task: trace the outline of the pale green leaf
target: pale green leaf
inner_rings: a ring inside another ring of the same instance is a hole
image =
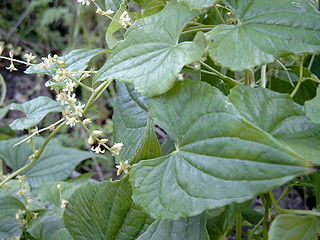
[[[70,234],[67,230],[66,228],[62,228],[52,234],[49,239],[50,240],[74,240]]]
[[[277,93],[270,90],[261,88],[255,89],[244,86],[237,86],[232,89],[229,99],[241,114],[245,118],[287,145],[298,154],[318,165],[320,164],[320,149],[316,146],[320,146],[320,127],[316,125],[306,118],[303,107],[297,104],[286,94]]]
[[[124,31],[123,27],[120,23],[120,16],[124,13],[122,12],[127,11],[126,5],[123,2],[120,6],[120,7],[114,16],[113,19],[108,27],[105,37],[107,45],[111,49],[115,46],[118,41],[123,39],[123,34],[121,34],[118,32],[122,30]]]
[[[299,240],[314,240],[318,239],[317,234],[319,232],[320,226],[319,218],[315,216],[303,216],[287,214],[285,215],[279,215],[272,223],[269,232],[269,240],[278,240],[282,239]]]
[[[307,0],[288,1],[284,0],[226,0],[227,5],[232,9],[238,22],[236,25],[221,25],[206,34],[207,39],[211,41],[209,45],[209,55],[216,63],[235,71],[241,71],[246,69],[250,69],[263,64],[273,62],[276,58],[285,54],[315,53],[320,52],[320,12]]]
[[[124,40],[116,45],[106,63],[98,72],[95,76],[95,81],[102,81],[110,78],[114,78],[126,83],[133,84],[138,91],[147,96],[153,96],[161,94],[167,91],[174,85],[177,74],[180,72],[184,65],[189,64],[201,58],[204,50],[194,42],[185,42],[179,43],[179,36],[182,30],[187,23],[196,16],[200,12],[190,10],[187,6],[174,2],[169,2],[163,10],[156,14],[139,20],[134,23],[127,32]]]
[[[144,152],[149,155],[154,152],[152,156],[159,156],[161,151],[157,138],[155,134],[153,125],[147,115],[147,109],[148,99],[134,91],[133,86],[128,86],[120,82],[117,82],[117,94],[115,98],[113,121],[114,130],[113,132],[114,142],[123,142],[124,146],[120,153],[120,158],[131,161],[136,163],[137,157],[142,160]]]
[[[124,1],[122,0],[105,0],[105,5],[106,9],[110,9],[114,11],[114,12],[118,11],[118,8],[119,10],[121,3]]]
[[[9,216],[18,212],[18,210],[25,210],[26,208],[24,204],[17,198],[9,195],[5,196],[0,197],[0,218],[2,218],[8,216]]]
[[[61,110],[60,104],[57,102],[48,97],[44,96],[41,96],[21,104],[14,104],[16,103],[11,104],[10,109],[11,110],[18,110],[22,112],[26,115],[26,117],[20,118],[13,121],[9,126],[14,130],[21,130],[33,127],[34,126],[41,122],[42,119],[48,114],[52,112],[60,112]]]
[[[42,183],[46,182],[63,180],[69,176],[77,165],[84,160],[93,157],[98,157],[94,153],[70,148],[63,147],[56,141],[52,141],[47,146],[38,161],[32,166],[22,173],[27,176],[27,180],[33,188],[39,187]],[[13,145],[23,139],[23,137],[2,141],[0,141],[0,158],[4,160],[7,165],[13,170],[16,170],[26,165],[29,161],[28,157],[32,154],[32,150],[30,144],[22,144],[14,148]],[[44,140],[45,139],[39,137],[34,139],[36,147],[40,147]]]
[[[13,216],[9,216],[2,218],[0,218],[0,239],[14,238],[20,236],[21,232],[20,226],[14,215]]]
[[[171,154],[162,157],[140,161],[138,164],[133,165],[130,172],[133,189],[133,198],[135,203],[142,206],[153,217],[163,219],[175,220],[183,217],[194,216],[208,209],[212,209],[228,205],[237,202],[243,202],[284,183],[296,176],[311,173],[311,163],[286,146],[282,144],[269,134],[244,118],[220,91],[203,82],[186,81],[175,85],[177,86],[164,96],[152,99],[150,106],[150,113],[155,123],[165,130],[174,140],[176,148]]]
[[[89,61],[96,56],[105,52],[105,51],[106,50],[97,48],[97,49],[90,50],[84,49],[79,49],[73,50],[67,54],[63,56],[58,58],[58,60],[63,61],[64,61],[66,65],[64,69],[76,72],[77,71],[84,71],[88,66]],[[52,69],[42,69],[39,67],[43,64],[41,63],[31,66],[24,72],[27,74],[44,73],[42,74],[54,75],[55,71],[56,70],[53,69],[58,69],[58,65],[57,67],[56,64],[52,64],[51,63],[50,68],[54,68]]]
[[[132,240],[136,239],[140,232],[150,220],[146,213],[142,212],[137,206],[133,204],[131,197],[131,188],[126,178],[121,180],[113,182],[109,181],[95,184],[89,184],[80,188],[74,192],[70,199],[64,214],[64,221],[68,230],[74,239],[83,240]]]
[[[320,87],[318,87],[317,90],[317,96],[311,100],[306,102],[305,104],[305,108],[307,116],[310,119],[315,123],[320,124]]]
[[[217,0],[178,0],[178,2],[182,2],[187,4],[189,6],[194,9],[201,9],[213,6]]]
[[[165,4],[165,0],[135,0],[141,7],[144,10],[142,11],[146,11],[150,9],[155,8],[162,6],[166,5]]]
[[[204,212],[203,214],[196,216],[180,220],[174,221],[163,221],[157,220],[149,227],[145,233],[140,236],[137,240],[165,240],[163,239],[170,240],[168,239],[177,240],[209,240],[209,238],[206,227],[206,215]]]

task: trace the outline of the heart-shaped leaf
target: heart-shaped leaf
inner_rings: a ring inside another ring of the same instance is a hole
[[[215,4],[216,0],[178,0],[178,2],[182,2],[187,4],[189,6],[194,9],[201,9],[213,6]]]
[[[234,13],[238,23],[235,25],[221,25],[206,34],[207,39],[211,41],[209,48],[209,55],[218,64],[236,71],[240,71],[264,64],[272,62],[279,56],[289,53],[297,54],[304,53],[313,53],[320,52],[320,12],[307,0],[288,1],[284,0],[225,0],[226,3]]]
[[[41,96],[21,104],[14,104],[16,103],[11,104],[10,109],[11,110],[18,110],[22,112],[26,115],[26,117],[17,119],[13,121],[10,125],[10,127],[14,130],[21,130],[25,129],[30,128],[36,125],[48,114],[52,112],[60,112],[61,110],[60,104],[57,102],[48,97],[44,96]]]
[[[309,161],[278,141],[267,132],[245,119],[227,98],[217,89],[203,82],[186,81],[176,85],[176,87],[163,96],[152,99],[150,106],[150,114],[154,121],[168,133],[175,142],[176,150],[170,154],[162,157],[141,161],[133,166],[130,173],[133,190],[133,198],[135,203],[144,207],[152,217],[174,220],[184,217],[197,215],[205,210],[221,207],[236,202],[242,202],[282,184],[296,176],[312,172],[311,165]]]
[[[204,51],[202,47],[193,42],[185,42],[179,43],[179,37],[182,30],[187,23],[199,13],[198,11],[191,11],[188,7],[176,2],[169,2],[163,10],[156,14],[146,18],[140,19],[131,26],[126,35],[124,41],[118,43],[104,66],[98,72],[95,76],[95,81],[102,81],[110,78],[114,78],[126,83],[133,84],[138,91],[147,96],[153,96],[161,94],[173,87],[177,75],[185,65],[198,60],[202,57]]]

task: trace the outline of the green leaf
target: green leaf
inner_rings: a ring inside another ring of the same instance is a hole
[[[18,212],[18,210],[25,210],[26,208],[24,204],[17,198],[9,195],[5,196],[0,197],[0,218],[2,218],[8,216],[9,216]]]
[[[21,104],[14,104],[16,103],[11,104],[10,110],[18,110],[22,112],[26,115],[26,117],[17,119],[12,122],[9,126],[14,130],[21,130],[33,127],[34,126],[41,122],[44,117],[48,114],[52,112],[60,112],[61,110],[59,103],[46,96],[41,96]]]
[[[157,240],[172,239],[195,240],[195,239],[200,240],[210,240],[206,228],[206,215],[204,212],[203,214],[196,216],[176,221],[163,221],[157,220],[149,227],[145,233],[140,236],[137,240]]]
[[[22,173],[27,176],[27,180],[33,188],[39,187],[42,183],[46,182],[63,180],[69,176],[77,165],[84,160],[93,157],[100,157],[90,152],[82,151],[75,149],[62,147],[57,141],[51,141],[47,146],[38,161],[32,166]],[[20,141],[23,137],[2,141],[0,141],[0,158],[4,160],[7,165],[13,170],[16,170],[26,165],[29,161],[28,157],[32,154],[32,150],[30,144],[22,144],[14,148],[11,146]],[[39,137],[34,139],[36,147],[39,148],[45,139]]]
[[[110,9],[114,11],[114,12],[118,11],[118,8],[119,10],[121,3],[124,1],[122,0],[105,0],[105,3],[106,9]]]
[[[217,1],[215,0],[178,0],[178,2],[186,3],[188,6],[194,9],[201,9],[213,6]]]
[[[176,220],[183,217],[194,216],[208,209],[212,209],[228,205],[235,202],[243,202],[284,183],[296,176],[311,173],[310,162],[306,160],[278,141],[269,134],[245,119],[219,90],[203,82],[185,81],[178,84],[169,92],[163,96],[152,99],[150,106],[150,113],[153,120],[173,138],[176,148],[171,154],[162,157],[140,161],[138,164],[133,165],[130,172],[133,189],[133,198],[135,203],[142,206],[152,217],[171,220]]]
[[[154,154],[151,156],[159,156],[161,152],[157,137],[155,134],[153,125],[148,117],[147,112],[148,99],[135,91],[132,86],[128,86],[120,82],[117,82],[117,94],[115,98],[113,118],[114,127],[113,136],[115,142],[123,142],[124,146],[120,153],[120,158],[127,160],[134,164],[138,159],[144,159],[144,154]]]
[[[222,239],[222,237],[226,235],[229,229],[232,225],[237,214],[241,213],[245,207],[249,205],[251,203],[249,202],[243,202],[245,203],[236,204],[232,204],[223,208],[221,209],[223,210],[217,209],[212,211],[208,211],[207,214],[207,227],[210,238],[210,240],[218,240]]]
[[[58,58],[58,60],[63,61],[64,61],[66,65],[64,69],[76,72],[77,71],[83,71],[88,67],[88,63],[89,63],[91,59],[100,54],[104,53],[106,51],[103,49],[98,49],[100,48],[91,50],[83,49],[79,49],[73,50],[69,53],[63,56]],[[44,74],[53,75],[55,74],[55,70],[49,69],[42,69],[39,67],[43,64],[41,63],[31,66],[24,72],[27,74],[43,73]],[[57,68],[56,64],[51,64],[50,67],[55,68]]]
[[[156,14],[139,20],[134,23],[127,32],[124,40],[116,45],[106,63],[98,72],[95,76],[95,81],[102,81],[106,79],[113,78],[117,79],[125,83],[133,84],[138,91],[147,96],[153,96],[161,94],[167,91],[174,85],[177,74],[180,72],[184,65],[189,64],[200,59],[202,57],[204,50],[194,42],[178,42],[180,33],[186,24],[200,12],[188,10],[189,8],[181,4],[174,2],[169,2],[163,10]]]
[[[254,225],[257,225],[261,220],[264,216],[262,213],[258,212],[253,209],[248,207],[249,208],[244,209],[243,213],[242,211],[242,216],[245,220]]]
[[[226,0],[227,5],[232,9],[238,22],[236,25],[221,25],[215,28],[206,34],[207,39],[211,41],[209,45],[209,55],[216,63],[235,71],[240,71],[253,68],[260,65],[273,62],[278,57],[290,53],[294,54],[307,53],[315,53],[320,52],[320,28],[319,24],[320,18],[320,12],[307,0],[298,0],[294,2],[285,0]]]
[[[140,232],[150,220],[146,213],[142,212],[137,206],[133,204],[131,197],[131,188],[126,178],[121,180],[113,182],[109,181],[95,184],[89,184],[80,188],[74,192],[70,199],[64,214],[64,221],[66,226],[73,238],[81,240],[132,240],[136,239]]]
[[[5,239],[19,237],[21,233],[20,225],[19,224],[15,217],[16,216],[6,216],[8,217],[0,218],[0,239]]]
[[[123,26],[120,24],[119,19],[123,12],[127,10],[126,6],[123,2],[120,6],[120,7],[113,18],[113,19],[108,28],[105,36],[106,42],[109,48],[111,49],[115,46],[118,41],[123,39],[124,32],[123,34],[121,34],[117,31],[122,30],[124,31]]]
[[[146,11],[150,9],[162,6],[166,5],[165,4],[165,0],[135,0],[141,7],[144,11]]]
[[[67,230],[66,228],[62,228],[52,234],[49,239],[50,240],[59,240],[57,239],[64,240],[73,240],[72,236],[70,234]]]
[[[268,133],[290,147],[292,151],[294,150],[296,154],[318,165],[320,164],[319,155],[320,157],[320,149],[317,147],[320,143],[320,127],[314,124],[305,117],[305,113],[303,107],[297,104],[286,94],[281,94],[267,89],[259,88],[255,89],[244,86],[238,86],[233,88],[229,97],[230,100],[241,114],[243,117]]]
[[[303,216],[287,214],[285,215],[279,215],[272,223],[269,232],[269,240],[289,239],[292,240],[314,240],[318,239],[317,236],[317,232],[319,232],[319,218],[315,216]]]
[[[43,213],[28,224],[27,228],[27,232],[37,240],[48,239],[56,232],[62,229],[64,229],[64,224],[61,217],[62,217],[63,210],[57,208],[53,209],[49,208]]]
[[[313,122],[319,124],[320,124],[320,87],[318,87],[317,90],[317,96],[311,100],[306,102],[305,105],[306,114],[309,119]]]
[[[79,183],[61,182],[55,181],[57,182],[51,182],[45,183],[41,185],[39,194],[38,198],[41,200],[47,201],[53,204],[57,207],[59,208],[61,206],[61,202],[60,199],[69,200],[70,197],[74,191],[83,185],[85,184],[83,183]],[[61,187],[61,190],[58,189],[57,186],[59,183]]]

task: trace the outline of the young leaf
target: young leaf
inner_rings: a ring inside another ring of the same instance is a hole
[[[117,82],[117,94],[115,100],[113,117],[114,127],[113,137],[115,142],[123,142],[124,146],[120,153],[120,157],[134,163],[137,159],[137,155],[141,155],[138,157],[143,160],[142,152],[140,151],[146,152],[148,155],[153,154],[152,156],[159,156],[161,152],[157,137],[155,134],[153,125],[147,115],[147,109],[148,99],[135,91],[132,86],[128,86],[120,82]]]
[[[85,185],[74,192],[70,199],[64,214],[64,221],[66,226],[73,238],[81,240],[102,240],[106,239],[111,240],[135,240],[145,226],[145,225],[151,222],[151,219],[132,202],[131,195],[131,188],[126,178],[115,182],[108,181],[101,183]]]
[[[106,63],[98,72],[95,76],[95,81],[102,81],[108,78],[114,78],[126,83],[133,84],[138,91],[147,96],[153,96],[161,94],[167,91],[174,85],[176,76],[184,66],[198,60],[202,57],[204,50],[194,42],[185,42],[179,43],[179,35],[186,24],[200,12],[190,10],[187,6],[174,2],[169,2],[163,10],[156,14],[136,21],[128,31],[123,41],[116,45]]]
[[[83,71],[88,67],[88,63],[89,63],[91,59],[100,54],[104,53],[106,51],[103,49],[98,49],[100,48],[91,50],[83,49],[79,49],[73,50],[69,53],[63,56],[58,58],[58,60],[63,61],[64,61],[66,65],[65,68],[66,70],[75,71]],[[40,67],[42,63],[40,63],[33,66],[31,66],[24,72],[27,74],[43,73],[44,74],[52,75],[56,72],[55,71],[51,69],[41,69]]]
[[[21,104],[14,104],[16,103],[11,104],[10,109],[11,110],[18,110],[22,112],[26,115],[26,117],[17,119],[12,122],[9,126],[14,130],[21,130],[25,129],[30,128],[36,125],[48,114],[52,112],[61,112],[61,108],[58,102],[55,101],[48,97],[44,96],[41,96]]]
[[[306,102],[305,105],[306,114],[309,119],[313,122],[317,124],[320,124],[320,87],[318,87],[317,90],[317,96],[311,100]]]
[[[285,0],[224,0],[233,11],[238,22],[236,25],[221,25],[206,34],[207,39],[211,41],[209,45],[209,55],[216,63],[235,71],[241,71],[246,69],[250,69],[263,64],[272,62],[279,56],[289,53],[297,54],[304,53],[315,53],[320,52],[320,25],[318,24],[320,20],[320,12],[307,0],[298,0],[294,2]]]
[[[178,0],[178,2],[182,2],[187,4],[189,6],[194,9],[201,9],[213,6],[217,0]]]
[[[163,96],[152,99],[150,106],[150,113],[153,120],[173,138],[177,149],[170,154],[162,157],[141,161],[133,166],[130,172],[133,189],[133,198],[135,203],[144,207],[151,216],[165,220],[175,220],[183,217],[194,216],[208,209],[212,209],[228,205],[235,202],[243,202],[284,183],[296,176],[311,173],[310,162],[294,152],[261,129],[245,119],[220,91],[203,82],[186,81],[176,84],[175,88]]]
[[[151,224],[145,233],[140,236],[137,240],[157,240],[172,239],[195,240],[195,239],[200,240],[209,240],[209,238],[206,227],[206,213],[185,219],[174,221],[163,221],[157,220]]]
[[[32,166],[22,173],[27,176],[27,180],[33,188],[39,187],[42,183],[46,182],[63,180],[69,176],[77,165],[84,160],[92,157],[96,157],[98,156],[91,152],[82,151],[75,149],[62,147],[58,142],[52,140],[48,145],[38,161]],[[16,170],[26,165],[29,161],[29,156],[33,153],[30,144],[22,144],[14,148],[11,146],[23,139],[22,137],[4,141],[0,141],[0,158],[4,160],[7,165],[13,170]],[[34,139],[36,147],[39,148],[45,139],[39,137]]]
[[[254,89],[246,86],[238,86],[233,88],[229,97],[230,100],[244,118],[253,123],[279,140],[293,149],[298,154],[318,165],[320,164],[319,155],[320,157],[320,149],[316,146],[319,146],[320,142],[319,132],[320,128],[305,117],[305,115],[303,107],[297,104],[286,94],[282,94],[263,88]]]
[[[320,229],[320,225],[319,218],[315,216],[301,216],[289,214],[284,215],[280,215],[272,222],[271,227],[269,231],[269,240],[289,239],[292,240],[314,240],[318,239],[317,234]]]
[[[106,42],[109,48],[111,49],[115,46],[117,42],[121,40],[121,38],[119,37],[115,37],[116,33],[120,30],[124,28],[123,27],[120,23],[119,21],[120,17],[123,13],[123,12],[127,10],[126,5],[123,3],[122,3],[119,8],[114,17],[108,28],[105,36]]]

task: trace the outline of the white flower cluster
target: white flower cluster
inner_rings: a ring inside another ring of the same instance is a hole
[[[82,4],[83,5],[88,5],[86,6],[90,5],[90,0],[77,0],[77,2]]]
[[[128,12],[126,11],[124,11],[121,15],[119,19],[120,24],[124,27],[126,28],[126,27],[131,25],[131,19]]]
[[[68,125],[71,127],[75,126],[76,124],[80,122],[79,118],[83,117],[83,113],[85,105],[86,104],[82,104],[77,100],[75,92],[74,94],[73,92],[76,86],[76,83],[71,80],[68,76],[72,75],[69,71],[61,70],[53,77],[54,81],[60,83],[64,84],[64,86],[62,90],[57,94],[56,99],[61,104],[64,109],[64,114],[66,118],[66,125]]]

